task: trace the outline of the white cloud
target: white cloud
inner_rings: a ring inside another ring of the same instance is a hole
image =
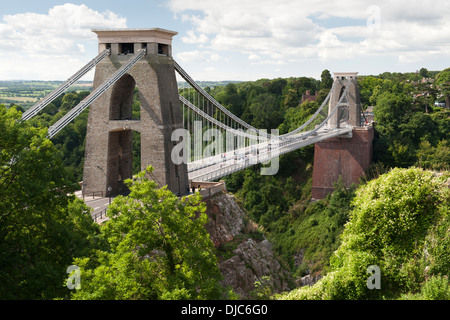
[[[253,53],[249,54],[248,59],[250,60],[254,60],[252,61],[256,60],[260,60],[261,59],[260,56],[257,55]]]
[[[191,30],[187,32],[187,36],[181,38],[181,39],[184,43],[191,44],[203,44],[208,42],[209,41],[208,37],[204,34],[196,35],[194,30]]]
[[[67,3],[65,4],[52,7],[47,14],[39,14],[30,12],[13,15],[5,15],[3,18],[7,25],[11,26],[19,33],[27,37],[46,36],[55,36],[67,39],[78,39],[95,38],[90,29],[95,28],[115,27],[118,28],[126,26],[126,19],[121,17],[114,13],[108,10],[102,13],[93,10],[84,5],[76,5]]]
[[[381,56],[398,57],[399,62],[419,61],[426,58],[428,53],[449,55],[447,43],[450,43],[450,21],[448,17],[450,13],[450,2],[442,0],[436,1],[401,0],[393,2],[388,0],[378,1],[376,5],[370,0],[345,0],[341,1],[309,0],[302,1],[292,0],[271,1],[267,0],[223,0],[219,2],[213,2],[206,0],[170,0],[168,6],[177,15],[182,14],[184,23],[191,24],[194,29],[188,33],[188,39],[201,40],[196,34],[203,35],[201,45],[215,51],[234,51],[247,55],[251,61],[263,56],[267,56],[274,60],[296,60],[316,58],[322,61],[337,60],[365,56]]]
[[[23,74],[30,74],[30,70],[36,73],[36,79],[65,79],[71,75],[66,72],[73,70],[73,73],[93,57],[84,56],[87,52],[87,45],[95,45],[96,35],[90,31],[94,28],[117,28],[126,27],[126,19],[110,11],[100,12],[92,10],[85,5],[66,4],[52,7],[46,14],[40,14],[28,12],[12,15],[5,15],[0,22],[0,52],[8,54],[9,60],[0,60],[0,79],[18,79]],[[14,52],[14,57],[11,57],[10,52]]]
[[[208,63],[215,62],[222,60],[224,60],[220,55],[214,52],[207,50],[198,51],[200,50],[194,50],[192,51],[188,51],[180,52],[175,54],[175,58],[183,63],[196,62]]]
[[[216,62],[222,60],[222,57],[219,55],[215,53],[213,53],[212,55],[211,53],[210,59],[211,61]]]
[[[198,61],[203,59],[203,56],[201,52],[197,50],[193,50],[195,51],[184,52],[180,52],[175,54],[175,57],[179,60],[184,63],[195,61]]]

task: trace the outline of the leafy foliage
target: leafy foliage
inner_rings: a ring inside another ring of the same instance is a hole
[[[31,127],[28,122],[20,122],[21,114],[14,108],[7,109],[0,105],[0,281],[0,299],[52,299],[64,295],[65,291],[60,285],[66,274],[66,270],[73,258],[86,254],[94,247],[99,244],[98,231],[89,214],[89,210],[84,203],[66,195],[73,189],[68,179],[58,151],[46,137],[47,129]]]
[[[303,276],[310,273],[315,274],[326,273],[328,268],[328,263],[332,254],[338,247],[340,243],[339,237],[343,230],[344,224],[348,221],[348,217],[351,206],[351,202],[354,196],[354,188],[347,189],[341,182],[336,185],[336,190],[325,199],[309,204],[304,200],[296,203],[283,218],[274,223],[273,231],[271,234],[271,239],[274,243],[274,247],[284,259],[291,267],[292,272],[298,276]],[[310,189],[306,189],[304,193],[310,193]]]
[[[139,173],[134,180],[126,180],[131,192],[128,197],[118,196],[109,208],[107,213],[110,219],[102,228],[102,233],[109,245],[108,250],[98,251],[94,257],[76,259],[73,263],[81,267],[82,289],[72,294],[72,299],[216,299],[221,297],[222,289],[218,282],[220,278],[216,258],[213,253],[213,246],[208,234],[204,228],[207,218],[205,211],[206,207],[198,193],[180,200],[166,188],[157,188],[157,184],[153,181],[146,179],[145,175],[153,170],[150,166],[146,171]]]
[[[447,276],[433,276],[428,280],[426,281],[422,288],[421,292],[425,300],[450,300],[450,288],[448,278]]]
[[[362,299],[400,296],[402,293],[418,291],[425,280],[425,271],[427,266],[431,275],[448,272],[450,259],[441,253],[448,248],[448,236],[442,234],[442,229],[449,228],[449,218],[448,203],[449,195],[448,188],[443,188],[444,182],[450,177],[448,173],[438,176],[429,171],[412,168],[410,169],[394,169],[361,187],[357,190],[349,220],[342,235],[342,243],[331,259],[332,271],[311,288],[295,290],[283,297],[290,299]],[[381,290],[369,290],[366,285],[369,276],[366,272],[370,265],[377,265],[381,271]],[[435,233],[437,229],[441,231],[439,237]]]
[[[408,167],[414,165],[419,165],[437,170],[442,169],[448,169],[448,162],[445,154],[446,144],[450,137],[449,129],[450,121],[447,110],[434,109],[434,102],[437,97],[437,92],[435,88],[418,84],[388,80],[383,80],[373,77],[368,77],[360,81],[362,101],[364,95],[368,96],[373,91],[369,102],[375,104],[373,111],[377,123],[375,127],[376,131],[374,145],[374,160],[390,167]],[[428,95],[429,99],[422,100]]]
[[[85,110],[59,133],[52,140],[57,150],[61,151],[61,158],[68,174],[71,183],[76,183],[82,180],[85,142],[88,115],[89,111]],[[61,118],[87,96],[89,93],[87,90],[80,92],[69,92],[56,99],[35,117],[28,121],[32,125],[36,127],[48,127],[52,125]]]
[[[266,79],[262,79],[253,82],[231,83],[225,86],[217,86],[210,90],[210,94],[219,102],[245,121],[255,127],[269,130],[278,128],[287,118],[284,113],[291,108],[295,108],[300,105],[302,94],[309,90],[314,92],[320,90],[320,82],[312,78],[300,77],[301,78],[276,79],[270,80]],[[324,86],[328,89],[328,83]]]

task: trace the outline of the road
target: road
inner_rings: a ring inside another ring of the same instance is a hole
[[[92,217],[96,216],[107,208],[110,203],[110,198],[86,196],[84,200],[87,206],[91,207],[93,210],[91,213]],[[81,199],[83,199],[81,192],[76,192],[76,196],[80,198]],[[114,198],[111,198],[111,202],[112,202]]]

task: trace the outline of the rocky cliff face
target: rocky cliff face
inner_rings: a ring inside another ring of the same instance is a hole
[[[223,286],[230,287],[242,298],[254,298],[255,282],[259,281],[269,285],[273,293],[283,292],[292,289],[289,284],[293,283],[290,273],[282,265],[272,249],[270,244],[257,229],[256,225],[247,219],[244,211],[236,202],[233,196],[226,193],[220,193],[210,198],[205,200],[209,221],[206,227],[216,248],[218,249],[220,262],[219,267],[224,278],[222,282]]]

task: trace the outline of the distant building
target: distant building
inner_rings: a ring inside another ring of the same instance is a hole
[[[311,95],[310,90],[307,90],[305,94],[302,94],[301,104],[302,103],[306,101],[316,101],[318,96],[318,92],[316,91],[317,92],[313,95]]]
[[[434,81],[434,79],[432,78],[427,78],[423,77],[421,81],[421,83],[433,83]]]
[[[426,97],[430,96],[430,92],[421,92],[423,93],[415,94],[414,95],[414,99],[420,97]]]

